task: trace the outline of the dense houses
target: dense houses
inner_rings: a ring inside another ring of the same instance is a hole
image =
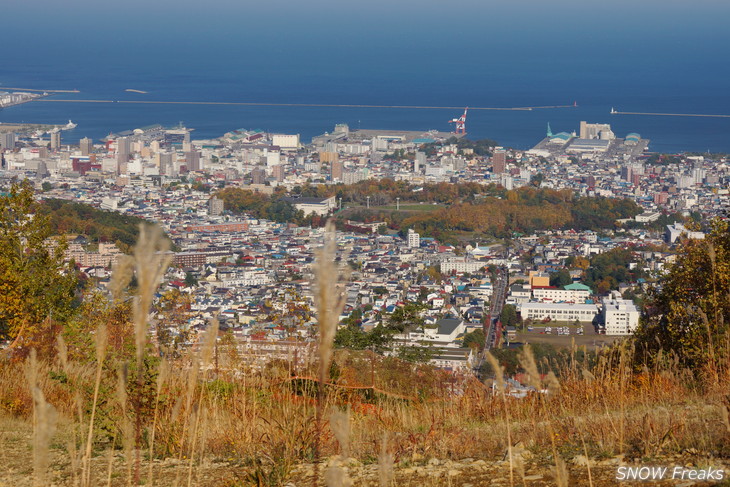
[[[729,169],[726,158],[707,156],[651,156],[644,153],[647,142],[635,133],[618,140],[606,124],[584,124],[580,136],[568,133],[551,134],[529,152],[492,147],[491,156],[461,145],[452,133],[352,130],[344,124],[304,146],[298,136],[239,129],[212,140],[192,140],[189,128],[154,125],[111,135],[99,144],[84,138],[79,145],[66,145],[56,131],[50,143],[42,133],[3,134],[0,185],[14,178],[35,178],[43,198],[67,199],[158,222],[172,241],[171,265],[160,293],[174,291],[190,296],[184,327],[196,333],[215,318],[224,323],[247,350],[256,349],[262,357],[288,355],[314,341],[313,276],[314,250],[321,245],[324,230],[236,215],[224,211],[223,202],[209,194],[210,188],[237,187],[266,194],[282,191],[291,195],[285,200],[304,213],[326,216],[340,210],[343,201],[336,196],[315,199],[293,191],[305,184],[351,183],[366,179],[390,178],[415,184],[465,181],[500,184],[508,189],[531,184],[574,191],[580,194],[634,199],[644,210],[622,232],[584,232],[553,230],[515,237],[512,247],[473,245],[460,250],[423,237],[410,229],[406,235],[379,234],[383,222],[346,222],[346,230],[337,233],[338,261],[349,270],[343,320],[353,320],[365,331],[384,324],[395,311],[409,303],[419,303],[423,329],[410,330],[397,339],[405,345],[434,347],[433,364],[452,369],[470,369],[475,361],[471,349],[460,348],[465,333],[481,328],[493,293],[491,268],[508,268],[511,277],[506,303],[515,305],[522,319],[532,322],[594,323],[611,336],[629,334],[637,327],[639,310],[617,292],[599,300],[597,290],[582,284],[575,268],[569,284],[550,286],[550,275],[572,261],[591,258],[617,248],[636,248],[634,265],[649,273],[660,273],[674,258],[665,245],[680,237],[701,238],[702,233],[674,224],[666,228],[666,237],[644,228],[670,212],[715,216],[727,208]],[[102,290],[121,251],[111,242],[90,246],[82,236],[72,236],[67,253]],[[365,204],[381,204],[376,195]]]

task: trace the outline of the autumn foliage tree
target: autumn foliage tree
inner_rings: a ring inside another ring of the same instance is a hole
[[[38,341],[52,342],[60,326],[72,315],[77,279],[76,271],[72,264],[64,263],[65,241],[50,241],[51,231],[47,216],[39,212],[39,204],[35,201],[33,186],[29,181],[12,185],[8,194],[0,197],[0,339],[11,339],[16,348],[38,347]]]
[[[645,315],[635,337],[637,358],[638,363],[652,366],[671,361],[700,373],[727,373],[730,362],[730,333],[728,327],[730,320],[730,231],[728,222],[719,220],[713,222],[713,228],[705,240],[688,240],[684,242],[677,259],[662,282],[660,288],[652,293],[648,302]]]
[[[450,206],[430,212],[423,212],[404,219],[400,225],[401,229],[414,228],[423,235],[431,236],[441,240],[454,232],[475,232],[498,237],[510,237],[514,232],[523,233],[531,233],[537,230],[556,229],[596,230],[613,227],[617,219],[632,217],[642,211],[633,201],[626,199],[583,197],[576,196],[571,190],[540,189],[532,187],[524,187],[497,195],[484,197],[477,201],[466,201],[460,200]]]

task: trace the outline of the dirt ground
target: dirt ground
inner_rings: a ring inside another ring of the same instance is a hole
[[[512,453],[523,467],[513,469],[511,481],[509,463],[504,459],[462,459],[458,461],[420,458],[399,462],[392,470],[382,469],[377,463],[363,464],[353,459],[329,458],[319,469],[320,485],[341,486],[381,486],[381,479],[386,481],[385,485],[413,487],[430,486],[460,486],[464,487],[521,485],[533,487],[558,486],[554,466],[530,459],[526,451],[516,447]],[[32,438],[32,426],[26,421],[3,417],[0,422],[0,487],[19,487],[36,485],[65,486],[79,485],[70,456],[63,444],[65,427],[61,425],[51,444],[49,457],[50,463],[47,480],[34,485]],[[256,485],[248,474],[252,470],[230,459],[207,458],[201,462],[190,463],[187,459],[153,460],[153,486],[237,486]],[[567,464],[568,485],[601,487],[619,485],[623,486],[644,485],[681,487],[730,484],[667,480],[659,482],[620,482],[616,480],[617,468],[624,463],[619,459],[608,459],[596,462],[574,459]],[[94,454],[91,463],[91,485],[123,486],[128,485],[148,485],[149,463],[143,460],[141,464],[141,479],[139,484],[133,483],[133,468],[126,460],[121,451],[101,451]],[[311,463],[292,466],[281,483],[271,483],[272,477],[263,476],[264,483],[257,485],[281,485],[289,487],[313,485],[315,467]],[[673,463],[679,465],[691,464],[688,459],[673,459]],[[723,468],[730,474],[730,468],[717,464],[716,468]]]

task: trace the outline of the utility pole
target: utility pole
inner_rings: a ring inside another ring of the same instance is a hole
[[[400,197],[398,197],[396,198],[397,202],[397,211],[399,211],[399,203]]]
[[[367,207],[369,210],[370,206],[370,196],[368,196],[366,197],[367,201]]]
[[[374,397],[375,387],[375,374],[374,367],[375,357],[374,346],[371,346],[370,354],[371,362],[371,384],[373,391],[373,395]]]

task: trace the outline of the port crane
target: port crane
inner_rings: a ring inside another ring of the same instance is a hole
[[[465,126],[468,108],[466,106],[464,113],[458,118],[453,119],[448,122],[455,124],[455,133],[458,134],[462,134],[462,135],[466,134],[466,128]]]

